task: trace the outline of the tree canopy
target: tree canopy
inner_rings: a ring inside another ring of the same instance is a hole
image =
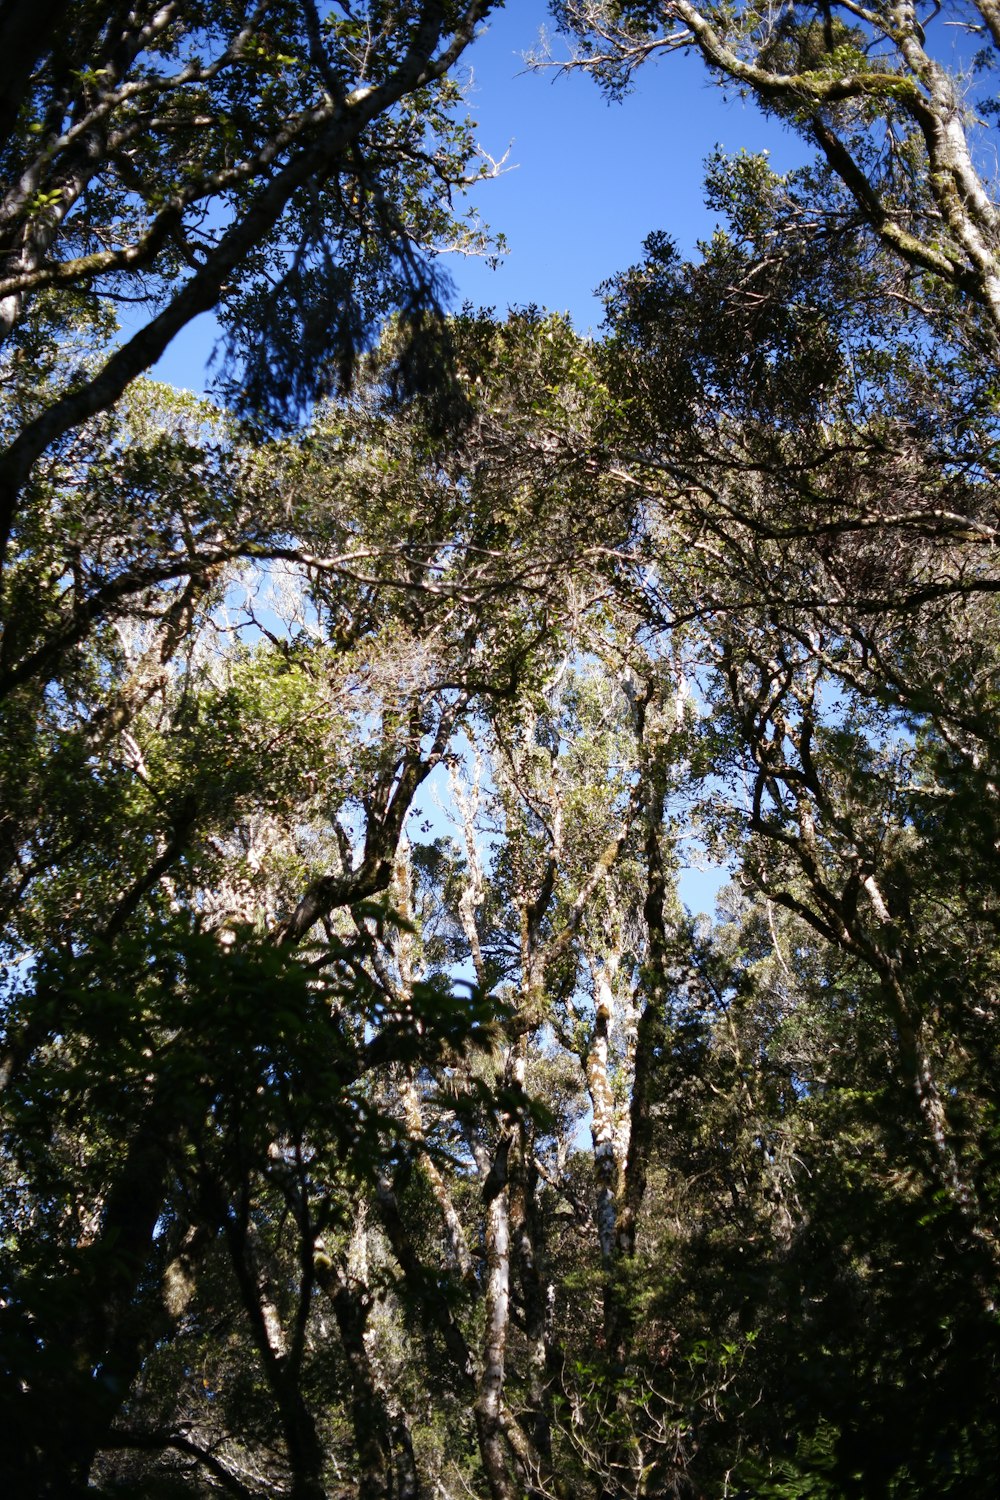
[[[988,1491],[998,1464],[1000,768],[996,215],[982,149],[991,114],[943,64],[938,9],[841,4],[768,7],[563,3],[551,7],[582,66],[615,95],[657,54],[688,48],[816,147],[809,165],[778,175],[764,156],[715,154],[705,180],[718,231],[687,260],[664,229],[604,287],[606,324],[596,340],[544,310],[446,312],[434,251],[478,234],[452,197],[481,170],[453,71],[490,4],[65,4],[9,5],[0,24],[5,532],[0,610],[0,1401],[6,1433],[0,1469],[9,1494],[635,1500],[639,1497],[917,1497]],[[225,348],[214,399],[174,391],[146,373],[180,327],[214,307]],[[987,79],[1000,48],[994,13],[983,3],[950,10],[974,40],[968,77]],[[713,919],[686,910],[681,869],[701,857],[728,871]]]

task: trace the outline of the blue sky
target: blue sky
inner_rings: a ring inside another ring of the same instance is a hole
[[[581,331],[596,330],[603,314],[594,290],[600,282],[639,259],[644,237],[657,228],[669,231],[687,254],[714,226],[703,204],[703,160],[718,143],[733,151],[769,149],[779,171],[802,159],[802,146],[749,103],[724,97],[696,58],[672,54],[640,73],[635,91],[620,104],[608,103],[587,75],[557,71],[528,73],[521,55],[537,47],[542,6],[523,0],[512,0],[468,54],[473,81],[468,100],[482,146],[497,158],[510,147],[509,170],[477,192],[476,201],[485,220],[505,234],[511,253],[495,273],[481,262],[456,263],[452,269],[461,294],[502,311],[509,305],[535,302],[552,310],[570,312]],[[566,39],[551,35],[551,51],[565,57]]]
[[[462,67],[468,81],[468,105],[481,145],[496,160],[510,150],[502,176],[477,188],[473,200],[483,219],[506,237],[510,253],[495,271],[482,260],[447,257],[458,306],[465,300],[505,313],[508,307],[530,304],[570,314],[580,332],[597,332],[602,318],[598,284],[640,259],[643,239],[653,230],[669,231],[685,254],[694,254],[698,239],[710,236],[715,223],[703,204],[703,161],[718,144],[730,152],[768,150],[776,170],[784,171],[806,159],[803,143],[748,101],[723,93],[697,57],[674,53],[641,70],[633,93],[620,104],[609,104],[589,77],[556,69],[531,73],[522,58],[537,47],[548,9],[540,0],[509,0],[465,55]],[[206,315],[179,336],[156,368],[159,378],[192,389],[204,389],[206,363],[214,343],[212,315]],[[968,44],[954,28],[935,33],[936,53],[959,70],[968,65]],[[566,56],[566,39],[550,34],[553,55]]]
[[[640,257],[644,237],[658,228],[671,233],[685,254],[695,254],[697,239],[709,237],[715,225],[703,202],[703,163],[718,144],[729,151],[769,149],[775,169],[783,171],[803,160],[803,144],[738,96],[727,98],[695,57],[669,55],[642,71],[634,91],[622,104],[608,104],[588,77],[551,70],[540,74],[527,71],[522,54],[537,48],[546,7],[537,0],[510,0],[467,54],[468,102],[482,147],[495,159],[509,153],[504,174],[476,190],[475,204],[484,219],[508,240],[509,254],[496,271],[480,260],[448,259],[457,298],[504,313],[509,306],[531,304],[569,314],[581,332],[597,332],[602,314],[596,286]],[[214,321],[206,315],[175,341],[154,373],[175,385],[200,390],[205,384],[205,366],[214,342]],[[681,894],[693,911],[710,909],[724,872],[688,869],[681,876]],[[937,36],[940,52],[962,64],[954,31]],[[552,37],[553,52],[564,56],[563,39]]]
[[[695,253],[697,239],[709,236],[715,224],[703,204],[703,163],[717,144],[731,151],[769,149],[779,171],[802,161],[802,145],[749,103],[725,97],[696,59],[675,54],[644,70],[633,93],[620,104],[608,104],[589,77],[556,71],[528,72],[522,54],[537,48],[544,7],[534,0],[511,0],[467,55],[469,112],[478,123],[477,138],[492,158],[509,157],[502,176],[477,188],[474,203],[483,218],[506,237],[510,253],[495,271],[483,261],[449,257],[448,268],[455,282],[457,305],[466,300],[504,313],[509,306],[530,303],[569,314],[581,332],[597,332],[603,312],[595,287],[640,258],[643,240],[652,230],[667,229],[685,253]],[[203,390],[214,337],[214,321],[207,315],[176,339],[155,370],[157,377],[188,389]],[[681,896],[693,910],[711,910],[723,871],[686,869],[681,878]],[[556,56],[566,51],[562,38],[551,37]]]
[[[643,238],[653,230],[666,229],[688,254],[714,225],[702,201],[703,160],[718,143],[733,151],[769,149],[779,171],[801,160],[802,146],[749,103],[724,97],[695,58],[674,55],[644,69],[634,93],[621,104],[608,104],[589,77],[556,71],[529,73],[522,54],[537,48],[546,8],[536,0],[511,0],[466,54],[470,109],[481,145],[494,159],[509,154],[503,175],[477,189],[473,200],[483,219],[506,237],[510,253],[495,272],[482,260],[447,257],[458,304],[465,300],[503,312],[510,306],[530,303],[569,314],[581,332],[596,331],[603,315],[595,287],[640,257]],[[213,341],[214,321],[205,315],[175,340],[155,371],[159,379],[200,391]],[[551,37],[554,54],[565,55],[564,39]]]

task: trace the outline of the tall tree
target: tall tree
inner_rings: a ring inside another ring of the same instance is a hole
[[[930,276],[981,305],[995,336],[1000,327],[1000,271],[996,208],[989,181],[977,163],[981,122],[965,108],[965,82],[949,67],[939,5],[922,8],[908,0],[868,5],[822,0],[815,4],[700,6],[685,0],[603,4],[598,0],[557,0],[551,7],[560,25],[579,41],[578,64],[593,72],[613,95],[626,90],[636,69],[663,52],[689,49],[699,54],[722,85],[743,89],[815,145],[843,187],[856,220],[900,258],[919,283]],[[974,43],[973,70],[986,79],[995,71],[1000,41],[1000,17],[990,0],[963,2],[948,13]]]
[[[317,5],[310,0],[254,5],[168,3],[134,6],[74,5],[72,23],[39,30],[37,7],[19,3],[5,8],[4,28],[19,45],[4,101],[9,123],[0,150],[0,234],[6,267],[0,285],[0,322],[14,395],[6,410],[0,464],[0,564],[31,491],[24,491],[35,464],[89,419],[109,409],[194,317],[217,308],[239,376],[233,385],[246,412],[295,414],[350,364],[390,309],[402,307],[414,317],[433,310],[437,276],[426,256],[432,245],[459,235],[446,201],[448,190],[466,177],[473,148],[467,126],[456,120],[453,67],[491,7],[487,0],[461,5]],[[119,304],[142,310],[122,342],[108,337],[107,309]],[[72,335],[83,331],[86,349],[73,348]]]

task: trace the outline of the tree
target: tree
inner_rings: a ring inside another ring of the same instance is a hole
[[[876,1016],[894,1095],[879,1094],[880,1124],[932,1202],[935,1250],[916,1251],[906,1197],[895,1198],[903,1264],[930,1253],[965,1268],[981,1304],[933,1313],[995,1381],[996,1206],[994,1124],[982,1090],[994,1058],[980,1021],[995,1008],[994,876],[975,852],[995,820],[991,718],[996,698],[993,604],[996,580],[987,540],[995,535],[995,314],[990,290],[993,210],[973,171],[959,84],[910,42],[913,14],[857,12],[864,35],[850,39],[830,10],[697,15],[685,7],[562,7],[559,12],[583,37],[581,61],[615,91],[653,51],[697,45],[722,78],[744,86],[823,148],[820,164],[778,179],[761,157],[711,163],[710,200],[730,221],[688,266],[662,235],[650,240],[646,261],[610,285],[606,382],[632,397],[603,462],[649,519],[650,571],[644,589],[651,625],[693,628],[701,642],[699,681],[713,708],[705,730],[706,826],[724,859],[737,849],[746,888],[809,924],[823,944],[826,987],[845,971],[856,995],[848,1010],[859,1038]],[[806,1441],[801,1411],[795,1422],[807,1477],[776,1462],[772,1434],[747,1482],[791,1494],[828,1472],[843,1489],[889,1485],[888,1473],[865,1468],[855,1421],[829,1416]],[[939,1461],[891,1439],[893,1483],[906,1493],[954,1483],[971,1457],[960,1424],[939,1409]],[[868,1419],[901,1433],[915,1389],[862,1353],[878,1395]],[[794,1187],[816,1225],[825,1217],[793,1172]],[[804,950],[800,939],[784,971],[795,980]]]
[[[407,1453],[404,1414],[380,1406],[363,1351],[367,1304],[340,1262],[334,1237],[352,1202],[351,1180],[376,1186],[405,1275],[427,1289],[392,1207],[391,1165],[413,1122],[385,1106],[394,1073],[456,1055],[490,1034],[488,1009],[452,995],[446,974],[410,978],[381,897],[394,884],[404,824],[417,788],[452,749],[475,706],[515,698],[566,608],[567,571],[586,549],[560,464],[527,508],[510,489],[512,452],[546,451],[503,407],[514,388],[569,433],[580,423],[579,393],[595,383],[588,360],[563,324],[524,318],[502,330],[473,319],[454,330],[466,352],[456,374],[482,411],[451,451],[419,402],[400,415],[385,376],[399,344],[393,340],[350,401],[329,409],[301,442],[248,450],[236,429],[204,403],[137,385],[125,412],[81,432],[74,483],[50,486],[40,533],[11,563],[35,609],[21,620],[6,697],[5,908],[5,1221],[19,1231],[6,1245],[4,1405],[25,1443],[5,1457],[12,1484],[61,1494],[108,1473],[113,1451],[179,1454],[215,1483],[239,1484],[240,1453],[280,1449],[264,1470],[302,1496],[321,1492],[332,1456],[312,1372],[316,1297],[329,1296],[340,1332],[357,1460],[367,1494],[387,1494]],[[209,1431],[163,1396],[206,1289],[206,1313],[236,1304],[237,1340],[259,1375]],[[177,530],[184,550],[164,566],[164,540]],[[152,1382],[152,1407],[135,1389],[142,1373]]]
[[[383,238],[358,295],[400,312],[355,364],[351,391],[315,406],[297,433],[278,421],[308,389],[278,384],[233,413],[136,379],[37,456],[8,549],[0,681],[3,933],[0,1398],[21,1443],[2,1455],[14,1491],[413,1499],[427,1493],[621,1500],[711,1494],[916,1496],[984,1488],[996,1465],[998,1136],[995,1111],[998,888],[995,426],[989,300],[941,273],[903,268],[891,235],[873,235],[829,160],[783,177],[745,156],[710,163],[709,194],[723,224],[690,263],[661,235],[609,286],[606,337],[592,343],[538,310],[425,323],[440,380],[415,367],[410,304],[390,292],[397,241]],[[402,99],[340,172],[344,223],[415,227],[427,202]],[[817,93],[827,64],[776,74],[784,46],[844,58],[797,13],[776,27],[760,70],[806,82],[808,110],[863,162],[863,138],[895,121],[883,64],[859,92],[877,114]],[[681,910],[674,875],[693,842],[733,872],[714,923]],[[266,124],[305,82],[268,30],[253,73]],[[52,369],[30,390],[19,361],[11,432],[69,399]],[[275,239],[232,292],[248,330],[278,252]],[[17,324],[65,341],[70,313],[49,288]],[[650,8],[616,7],[614,36],[656,50]],[[372,30],[373,55],[393,78],[414,35]],[[906,202],[927,214],[933,187],[913,168]],[[364,198],[365,162],[389,173],[384,195]],[[346,10],[329,31],[345,57],[355,35]],[[246,81],[241,51],[218,74]]]
[[[7,409],[0,469],[0,564],[33,491],[25,488],[39,459],[58,450],[84,422],[110,409],[194,316],[219,307],[243,409],[258,414],[297,413],[351,363],[391,309],[402,307],[415,319],[433,310],[437,279],[425,251],[459,232],[444,201],[451,186],[463,180],[473,148],[468,128],[452,114],[458,98],[450,72],[491,6],[484,0],[462,6],[321,6],[304,4],[75,6],[72,26],[40,24],[48,13],[26,4],[7,6],[3,27],[13,50],[2,163],[4,185],[0,229],[6,262],[0,297],[12,400]],[[107,309],[136,303],[145,311],[124,342],[114,345]],[[74,333],[88,348],[73,350]]]
[[[613,95],[625,91],[636,68],[661,52],[682,49],[698,52],[719,82],[745,90],[816,146],[845,191],[854,220],[900,258],[918,286],[938,281],[981,307],[994,337],[1000,325],[996,204],[977,165],[976,124],[965,109],[963,84],[940,59],[934,41],[940,11],[932,6],[921,23],[916,4],[844,4],[697,6],[687,0],[607,5],[586,0],[559,0],[551,7],[561,27],[579,40],[576,63],[592,71]],[[960,5],[957,24],[986,45],[976,52],[972,68],[986,76],[994,69],[1000,41],[1000,18],[991,2]]]

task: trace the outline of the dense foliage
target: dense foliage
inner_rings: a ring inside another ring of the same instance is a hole
[[[785,177],[750,155],[711,161],[706,188],[720,228],[689,263],[663,232],[608,286],[601,341],[537,310],[441,317],[431,251],[464,232],[448,201],[472,157],[452,70],[488,4],[68,6],[42,2],[4,12],[3,218],[5,552],[0,599],[0,1082],[3,1100],[0,1158],[0,1474],[10,1495],[437,1497],[917,1497],[988,1492],[1000,1461],[998,1006],[1000,977],[996,210],[974,121],[913,7],[558,4],[581,65],[615,93],[655,54],[688,46],[818,146],[814,163]],[[219,405],[142,379],[178,327],[216,305],[230,356]],[[713,920],[684,911],[678,871],[698,857],[730,873]],[[976,35],[975,76],[993,69],[996,17],[984,1],[952,10]],[[115,311],[134,296],[142,317],[116,334]]]

